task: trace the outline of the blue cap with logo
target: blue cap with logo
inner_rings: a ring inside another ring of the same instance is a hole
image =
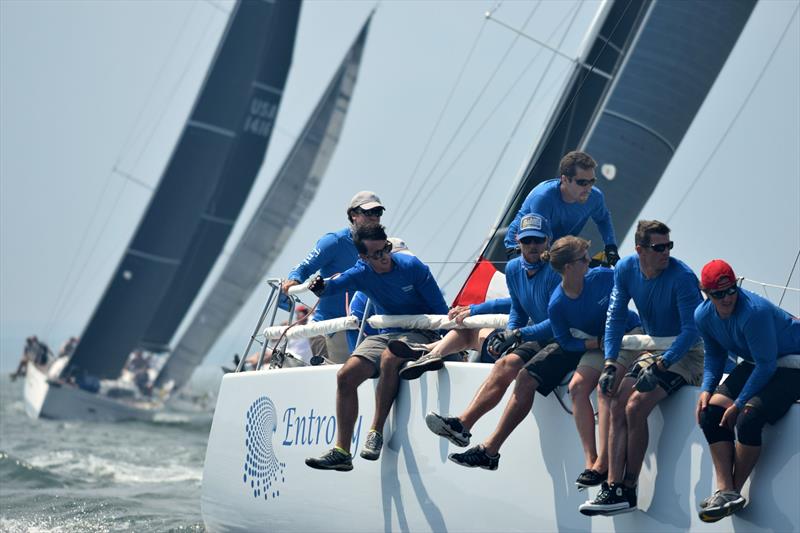
[[[517,236],[520,239],[531,236],[552,238],[552,234],[549,222],[546,218],[538,214],[533,213],[524,216],[520,221],[519,230]]]

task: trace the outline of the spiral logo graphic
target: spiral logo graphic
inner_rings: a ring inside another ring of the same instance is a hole
[[[279,461],[274,452],[272,441],[272,436],[276,429],[276,410],[272,401],[266,396],[262,396],[251,405],[246,414],[245,437],[246,456],[244,464],[243,482],[252,490],[254,498],[259,498],[263,495],[264,500],[279,497],[280,493],[277,484],[285,482],[284,471],[286,464]]]

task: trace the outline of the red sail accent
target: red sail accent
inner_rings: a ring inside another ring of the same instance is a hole
[[[467,305],[485,302],[490,282],[498,271],[492,263],[481,256],[454,301],[453,305]]]

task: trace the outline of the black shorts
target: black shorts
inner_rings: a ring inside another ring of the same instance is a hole
[[[773,375],[761,391],[747,401],[746,405],[759,411],[770,424],[774,424],[787,413],[790,408],[800,397],[800,369],[778,367]],[[743,361],[737,365],[724,381],[718,386],[715,392],[733,400],[737,398],[755,367],[751,362]]]
[[[527,373],[538,381],[537,391],[542,395],[546,396],[559,385],[568,373],[575,370],[581,358],[585,352],[566,352],[556,343],[551,343],[540,349],[538,343],[528,342],[511,351],[525,360]]]
[[[671,395],[687,383],[685,379],[680,375],[668,370],[662,371],[656,367],[652,370],[657,379],[658,385],[666,392],[668,396]],[[634,379],[638,379],[640,372],[651,364],[651,361],[644,360],[634,364],[624,377],[630,377]]]

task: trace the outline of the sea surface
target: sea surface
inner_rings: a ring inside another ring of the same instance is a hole
[[[6,372],[0,378],[0,531],[64,532],[135,531],[204,531],[200,510],[200,493],[203,464],[212,415],[213,402],[206,403],[194,411],[169,411],[154,422],[95,423],[71,421],[33,420],[26,415],[23,402],[23,379],[11,382]]]

